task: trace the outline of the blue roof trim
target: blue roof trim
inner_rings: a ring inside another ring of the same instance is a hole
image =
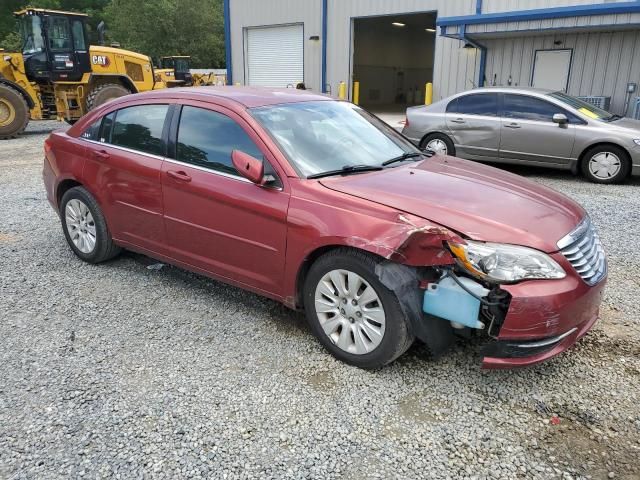
[[[465,24],[468,25],[475,24],[498,23],[572,17],[615,14],[634,13],[640,12],[640,1],[627,1],[629,2],[611,3],[604,3],[540,9],[526,10],[507,12],[450,17],[444,17],[437,20],[435,25],[442,26],[449,26]]]
[[[225,47],[225,51],[226,77],[226,81],[227,85],[233,85],[232,70],[231,45],[231,37],[230,32],[231,28],[230,17],[230,0],[224,0],[223,10],[224,22]]]

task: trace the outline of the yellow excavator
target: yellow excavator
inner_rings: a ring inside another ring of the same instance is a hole
[[[151,57],[134,52],[103,45],[104,25],[98,27],[102,45],[89,45],[86,14],[34,8],[28,8],[14,13],[18,20],[22,42],[22,51],[17,53],[6,52],[0,48],[0,139],[14,138],[26,128],[29,120],[56,119],[73,123],[90,110],[114,98],[133,93],[168,87],[161,75],[155,75]]]

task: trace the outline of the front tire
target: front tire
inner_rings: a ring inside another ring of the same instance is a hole
[[[630,169],[630,160],[626,151],[619,147],[614,145],[601,145],[589,149],[584,155],[581,165],[583,176],[593,183],[608,184],[620,183],[628,176]]]
[[[311,267],[306,278],[304,288],[304,304],[307,318],[314,333],[324,346],[338,359],[352,365],[367,369],[379,368],[391,362],[404,353],[413,342],[414,338],[410,332],[407,321],[395,294],[381,283],[375,273],[375,268],[380,260],[372,255],[365,252],[347,249],[339,249],[328,253],[318,259]]]
[[[130,94],[131,92],[123,86],[119,84],[107,84],[99,85],[93,89],[91,91],[87,97],[86,103],[89,111],[111,100]]]
[[[0,139],[8,139],[16,137],[24,131],[29,121],[30,115],[29,109],[27,103],[22,95],[17,91],[9,86],[0,84]]]
[[[428,149],[435,152],[436,154],[445,155],[455,156],[455,147],[451,139],[447,135],[439,133],[433,133],[428,135],[421,141],[420,146],[423,149]]]
[[[60,216],[65,237],[73,252],[81,259],[89,263],[100,263],[117,256],[121,250],[113,241],[109,231],[103,214],[95,198],[84,187],[74,187],[65,192],[60,203]]]

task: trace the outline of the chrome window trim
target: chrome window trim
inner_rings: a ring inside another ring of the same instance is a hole
[[[237,175],[235,175],[217,170],[177,160],[171,158],[165,157],[164,160],[171,163],[184,166],[206,172],[236,180],[247,183],[254,183],[244,177]]]
[[[92,144],[105,146],[127,152],[145,156],[159,160],[181,165],[202,171],[222,176],[247,183],[252,183],[251,181],[241,176],[231,174],[184,162],[183,162],[166,157],[148,153],[112,144],[105,142],[101,142],[84,138],[81,139]]]
[[[156,159],[163,160],[165,159],[165,157],[145,152],[140,151],[133,149],[116,145],[110,143],[97,141],[80,137],[78,137],[87,142],[99,145],[106,146],[131,153],[133,153],[145,156]]]

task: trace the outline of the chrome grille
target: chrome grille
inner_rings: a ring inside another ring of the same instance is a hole
[[[573,231],[561,239],[557,244],[560,251],[571,264],[583,280],[590,285],[594,285],[600,281],[607,273],[607,263],[603,247],[597,234],[589,218],[587,216]]]

